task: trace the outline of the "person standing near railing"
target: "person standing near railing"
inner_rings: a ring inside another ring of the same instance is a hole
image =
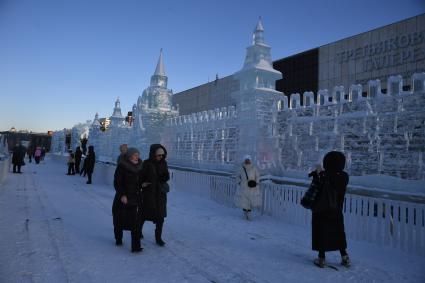
[[[253,208],[261,207],[262,201],[261,193],[259,185],[259,177],[260,177],[258,169],[252,164],[252,159],[250,155],[245,155],[241,166],[238,170],[236,174],[236,181],[238,185],[239,185],[235,195],[235,202],[236,206],[243,209],[244,217],[247,221],[252,219],[251,213]]]
[[[301,201],[301,205],[312,210],[312,249],[319,252],[318,257],[314,260],[314,264],[322,268],[326,266],[325,257],[325,252],[330,251],[340,251],[341,257],[341,266],[349,267],[351,263],[346,250],[347,246],[344,224],[343,207],[346,190],[349,180],[349,176],[344,170],[346,160],[344,154],[335,150],[326,154],[323,160],[323,164],[324,172],[319,168],[309,174],[313,179],[309,189],[305,194]]]

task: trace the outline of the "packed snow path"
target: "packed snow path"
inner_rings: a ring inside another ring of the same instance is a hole
[[[251,222],[243,220],[239,210],[224,207],[206,199],[195,197],[175,188],[169,193],[168,216],[165,223],[163,237],[167,244],[164,248],[154,244],[154,224],[146,223],[144,229],[143,252],[136,254],[130,253],[130,233],[125,231],[123,247],[116,247],[113,236],[111,208],[114,191],[112,187],[94,184],[86,186],[85,179],[79,176],[65,176],[66,165],[49,160],[39,165],[29,164],[23,167],[23,174],[10,174],[5,182],[0,185],[0,282],[373,282],[425,282],[425,258],[411,255],[365,243],[349,241],[349,251],[353,265],[349,270],[339,266],[339,253],[328,253],[327,258],[328,262],[338,267],[339,272],[329,268],[319,269],[311,263],[316,254],[310,249],[310,229],[286,224],[271,218],[257,215]]]

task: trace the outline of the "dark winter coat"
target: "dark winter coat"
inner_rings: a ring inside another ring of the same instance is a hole
[[[170,178],[167,162],[165,160],[167,153],[166,149],[160,144],[153,144],[150,148],[149,159],[143,162],[142,177],[142,183],[151,183],[150,185],[142,189],[142,219],[158,223],[162,222],[167,215],[167,211],[166,207],[167,203],[167,194],[161,191],[161,183],[166,183]],[[155,159],[155,153],[158,148],[163,148],[165,155],[159,163]]]
[[[77,147],[76,151],[75,152],[75,162],[76,164],[80,164],[82,157],[82,152],[80,148],[81,147]]]
[[[86,158],[85,159],[84,164],[85,172],[88,173],[93,173],[95,164],[95,154],[94,150],[92,146],[89,146],[88,154]]]
[[[118,164],[114,176],[114,187],[116,192],[113,203],[112,210],[114,227],[117,227],[124,230],[132,230],[140,228],[140,224],[141,216],[140,218],[141,198],[141,183],[142,163],[141,159],[137,165],[133,164],[127,160],[124,160]],[[121,201],[121,197],[125,195],[127,197],[128,203],[124,205]]]
[[[336,160],[331,160],[331,165],[326,164],[326,157],[325,155],[324,165],[325,171],[320,174],[319,178],[314,178],[312,182],[320,182],[314,185],[322,188],[317,197],[318,204],[313,208],[312,219],[312,249],[318,251],[332,251],[346,249],[347,245],[344,225],[343,208],[345,193],[349,181],[349,177],[347,173],[343,171],[345,163],[345,157],[343,163],[336,166],[334,166],[339,157],[337,156]],[[334,190],[336,198],[336,207],[330,207],[325,200],[323,201],[324,196],[323,187],[327,187],[328,190]],[[327,181],[328,185],[324,186]]]
[[[15,165],[21,166],[25,164],[24,162],[24,158],[26,153],[26,148],[21,145],[17,145],[19,146],[15,146],[13,150],[12,163]]]

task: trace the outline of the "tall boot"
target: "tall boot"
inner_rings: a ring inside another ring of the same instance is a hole
[[[144,249],[141,247],[140,238],[140,232],[138,231],[132,231],[131,233],[132,243],[131,252],[135,253],[140,252]]]
[[[123,231],[121,229],[114,227],[114,233],[116,242],[116,246],[120,246],[122,245]]]
[[[161,246],[161,247],[165,245],[165,243],[162,239],[162,234],[163,222],[159,222],[161,223],[156,223],[155,236],[156,241],[157,245]]]

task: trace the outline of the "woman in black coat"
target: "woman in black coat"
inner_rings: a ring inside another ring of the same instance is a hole
[[[24,160],[26,149],[23,147],[21,143],[17,143],[19,144],[16,144],[13,150],[12,162],[13,166],[13,173],[21,173],[21,166],[25,165]]]
[[[80,146],[77,146],[75,153],[75,172],[79,174],[80,172],[80,165],[82,157],[82,152]]]
[[[345,164],[345,157],[341,152],[333,151],[326,154],[323,161],[324,171],[320,172],[319,175],[313,176],[313,183],[320,188],[316,203],[313,207],[312,220],[312,249],[319,252],[318,258],[313,262],[320,267],[325,267],[325,251],[335,251],[339,250],[342,258],[341,264],[347,267],[351,264],[346,250],[347,246],[344,224],[343,207],[345,194],[349,179],[348,174],[343,171]]]
[[[134,148],[130,148],[127,153],[125,158],[122,159],[117,166],[114,176],[114,185],[116,192],[113,203],[112,209],[114,229],[114,233],[117,247],[122,245],[123,230],[130,230],[131,232],[132,241],[131,252],[138,252],[142,251],[140,242],[141,234],[140,230],[141,224],[140,219],[141,201],[140,190],[141,184],[142,162],[139,158],[139,151]]]
[[[162,232],[164,220],[167,214],[167,208],[166,210],[168,186],[167,182],[170,178],[168,170],[168,166],[166,161],[167,151],[161,144],[152,144],[150,147],[149,159],[143,162],[142,179],[142,222],[141,226],[142,228],[145,221],[151,221],[156,224],[155,235],[156,243],[160,246],[164,246],[165,243],[162,239]]]
[[[94,147],[93,146],[89,146],[88,149],[88,154],[84,161],[85,167],[85,172],[86,172],[88,176],[88,181],[85,183],[89,184],[92,184],[92,175],[94,170],[95,162],[96,158],[95,157]]]

